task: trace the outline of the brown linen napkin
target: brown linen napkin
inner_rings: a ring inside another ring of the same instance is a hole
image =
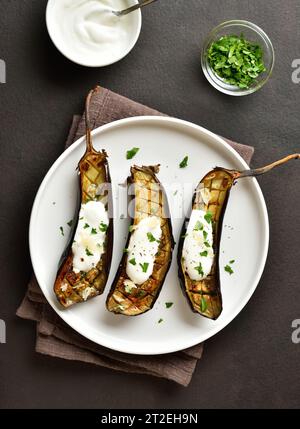
[[[123,372],[147,374],[172,380],[183,386],[187,386],[191,380],[197,361],[201,358],[203,350],[203,343],[186,350],[171,354],[156,356],[134,356],[124,353],[116,352],[96,344],[80,335],[67,325],[54,311],[47,302],[43,295],[34,275],[33,275],[29,283],[27,292],[17,312],[19,317],[37,322],[37,330],[36,351],[40,353],[69,360],[74,360],[91,363]],[[133,116],[162,115],[161,113],[121,96],[106,89],[102,88],[100,92],[93,97],[90,108],[90,114],[91,126],[94,128],[119,119]],[[66,144],[66,148],[85,133],[84,117],[74,116],[73,121]],[[255,150],[251,147],[228,141],[231,146],[249,163]]]

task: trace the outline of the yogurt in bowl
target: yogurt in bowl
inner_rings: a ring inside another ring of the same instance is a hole
[[[81,65],[92,67],[99,67],[109,65],[118,61],[127,55],[137,42],[141,28],[141,11],[137,10],[127,15],[118,17],[111,11],[122,10],[139,2],[136,0],[49,0],[47,5],[46,14],[46,23],[49,34],[53,42],[59,51],[66,57],[72,61]]]

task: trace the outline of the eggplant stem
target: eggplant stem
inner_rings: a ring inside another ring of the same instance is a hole
[[[300,159],[300,153],[296,153],[288,156],[263,167],[255,169],[243,170],[244,171],[231,170],[223,169],[225,170],[231,174],[235,180],[246,177],[254,177],[262,175],[266,173],[267,173],[273,169],[290,161],[296,159]]]
[[[90,109],[90,103],[93,96],[94,94],[98,93],[100,89],[99,85],[92,90],[88,93],[86,100],[85,107],[85,114],[86,134],[86,153],[95,151],[95,150],[92,143],[91,132],[90,117],[89,113]]]

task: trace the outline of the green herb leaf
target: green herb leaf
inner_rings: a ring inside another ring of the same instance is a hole
[[[163,319],[161,317],[158,322],[158,324],[162,323],[163,321]]]
[[[187,156],[185,156],[183,160],[180,162],[179,167],[182,168],[186,168],[188,165],[188,161],[189,157]]]
[[[84,228],[85,229],[89,228],[91,226],[89,224],[85,223]]]
[[[235,260],[232,260],[228,263],[230,264],[234,264],[235,262]]]
[[[148,269],[149,265],[149,263],[145,262],[147,263],[140,263],[139,265],[141,266],[143,273],[146,273]]]
[[[73,221],[73,219],[68,222],[67,223],[68,226],[71,227],[72,227]]]
[[[126,155],[126,159],[129,160],[133,158],[138,152],[140,149],[135,147],[133,148],[132,149],[127,151]]]
[[[230,265],[226,265],[224,268],[225,271],[231,275],[234,273],[234,272],[231,267]]]
[[[167,309],[171,308],[172,307],[174,303],[172,302],[166,302],[165,304]]]
[[[201,302],[201,313],[202,311],[204,314],[207,309],[207,302],[203,296],[202,295]]]
[[[207,223],[211,223],[212,221],[213,215],[212,213],[208,211],[205,215],[204,218],[205,219]]]
[[[123,251],[123,253],[128,253],[129,252],[128,248],[124,248]]]
[[[64,230],[62,226],[60,226],[60,231],[62,236],[64,236]]]
[[[101,222],[99,228],[100,231],[102,232],[106,232],[108,228],[108,225],[103,222]]]
[[[93,235],[97,234],[97,230],[94,228],[91,229],[91,234]]]
[[[85,250],[87,256],[94,256],[94,255],[87,247]]]
[[[207,248],[211,247],[209,243],[206,241],[205,240],[204,244]]]
[[[202,231],[204,229],[204,225],[199,221],[197,221],[194,228],[194,231]]]
[[[147,237],[149,241],[150,242],[155,242],[156,240],[152,233],[150,232],[147,233]]]
[[[203,236],[205,240],[207,239],[208,235],[207,231],[203,230]]]
[[[205,257],[209,256],[208,255],[208,251],[204,250],[206,251],[201,252],[200,255],[200,256]]]
[[[199,263],[199,266],[195,267],[195,269],[198,273],[199,275],[203,277],[204,275],[203,268],[201,263]]]
[[[131,258],[133,259],[129,260],[129,263],[133,265],[134,267],[136,265],[136,261],[135,258]]]

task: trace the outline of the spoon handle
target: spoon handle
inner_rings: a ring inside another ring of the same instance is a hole
[[[117,15],[119,16],[123,16],[145,6],[146,6],[158,0],[144,0],[137,4],[132,6],[128,8],[121,11],[116,12]]]

